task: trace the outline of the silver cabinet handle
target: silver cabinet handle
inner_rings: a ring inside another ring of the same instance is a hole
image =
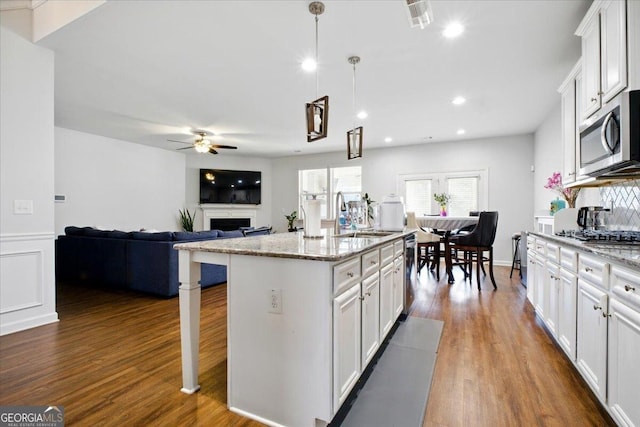
[[[351,278],[354,277],[354,273],[352,272],[347,272],[346,275]]]
[[[366,292],[365,295],[367,296],[371,296],[371,293],[370,292]]]
[[[608,314],[604,312],[602,312],[602,316],[606,318],[608,317],[612,317],[611,314]]]
[[[360,296],[359,298],[358,296],[359,300],[364,301],[365,297],[364,296]]]
[[[370,263],[371,265],[375,265],[378,263],[374,260],[371,260]]]
[[[597,102],[597,98],[593,97],[591,98],[591,102]]]
[[[585,267],[585,271],[588,272],[593,272],[593,269],[589,267]]]
[[[602,308],[602,307],[596,304],[594,304],[593,309],[597,311],[597,310],[601,310]]]
[[[630,292],[628,291],[632,291],[635,292],[636,288],[628,285],[625,285],[624,287],[625,291]]]

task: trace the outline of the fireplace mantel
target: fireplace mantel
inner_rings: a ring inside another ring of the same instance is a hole
[[[215,218],[250,218],[250,227],[256,227],[256,214],[257,208],[253,207],[253,205],[242,205],[244,206],[219,204],[214,205],[208,204],[204,204],[199,206],[203,212],[203,230],[210,230],[210,219]]]

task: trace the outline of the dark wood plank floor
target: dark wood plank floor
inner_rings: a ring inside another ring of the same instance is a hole
[[[200,382],[202,390],[192,396],[179,392],[181,385],[178,298],[166,300],[124,291],[98,290],[58,283],[59,323],[0,337],[0,405],[63,405],[67,425],[257,426],[261,425],[229,412],[226,407],[226,285],[203,290],[202,308]],[[448,285],[443,277],[439,284],[427,273],[422,274],[414,315],[445,321],[425,422],[425,426],[600,426],[613,425],[559,349],[545,333],[525,299],[524,288],[508,278],[508,268],[496,268],[499,290],[493,293],[487,283],[481,293],[458,278],[456,285]]]

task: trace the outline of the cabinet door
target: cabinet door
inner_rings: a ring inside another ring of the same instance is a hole
[[[560,269],[559,291],[557,337],[559,344],[572,361],[576,361],[576,330],[577,314],[576,310],[577,290],[577,278],[575,274],[564,269]]]
[[[333,300],[334,323],[333,340],[334,344],[333,357],[334,392],[333,397],[334,408],[338,408],[342,404],[357,381],[361,372],[361,300],[360,283],[357,283]]]
[[[587,25],[582,36],[582,53],[583,67],[582,82],[583,86],[581,111],[584,118],[588,117],[600,108],[600,34],[600,18],[599,14],[595,14],[592,19]]]
[[[609,0],[602,3],[600,14],[600,33],[601,55],[601,84],[602,102],[603,104],[609,101],[627,86],[627,43],[626,20],[626,2],[623,0]]]
[[[535,258],[535,270],[536,268],[535,277],[536,282],[535,289],[535,310],[541,319],[545,319],[545,313],[544,309],[546,305],[545,303],[547,288],[546,282],[548,278],[544,261],[539,258]]]
[[[403,265],[404,263],[402,255],[394,259],[393,278],[393,323],[399,317],[402,312],[404,308],[404,282]]]
[[[551,263],[547,262],[545,284],[546,288],[545,292],[544,307],[544,321],[552,336],[557,338],[557,328],[559,313],[558,307],[559,305],[559,295],[560,281],[559,268]]]
[[[640,406],[638,396],[638,384],[640,384],[640,364],[637,357],[640,353],[640,313],[623,304],[613,297],[610,302],[608,357],[608,403],[612,414],[617,421],[619,425],[634,426],[640,426]]]
[[[363,281],[362,286],[362,368],[363,370],[375,354],[380,345],[380,282],[379,275],[376,274]]]
[[[394,274],[393,269],[393,262],[383,267],[380,273],[380,314],[381,342],[390,330],[394,322],[393,317],[393,278]]]
[[[537,290],[536,285],[536,269],[535,252],[531,250],[527,250],[527,260],[528,264],[527,269],[527,298],[531,304],[535,307],[536,299],[536,294]]]
[[[583,377],[593,390],[596,395],[601,401],[605,403],[606,393],[607,323],[607,294],[579,278],[578,283],[577,310],[577,366]]]
[[[575,79],[571,79],[561,94],[561,116],[562,134],[563,156],[563,168],[562,183],[567,184],[576,181],[576,125],[576,83]]]

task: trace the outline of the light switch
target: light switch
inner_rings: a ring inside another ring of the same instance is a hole
[[[33,214],[33,200],[14,200],[14,214],[23,215],[28,215]]]

